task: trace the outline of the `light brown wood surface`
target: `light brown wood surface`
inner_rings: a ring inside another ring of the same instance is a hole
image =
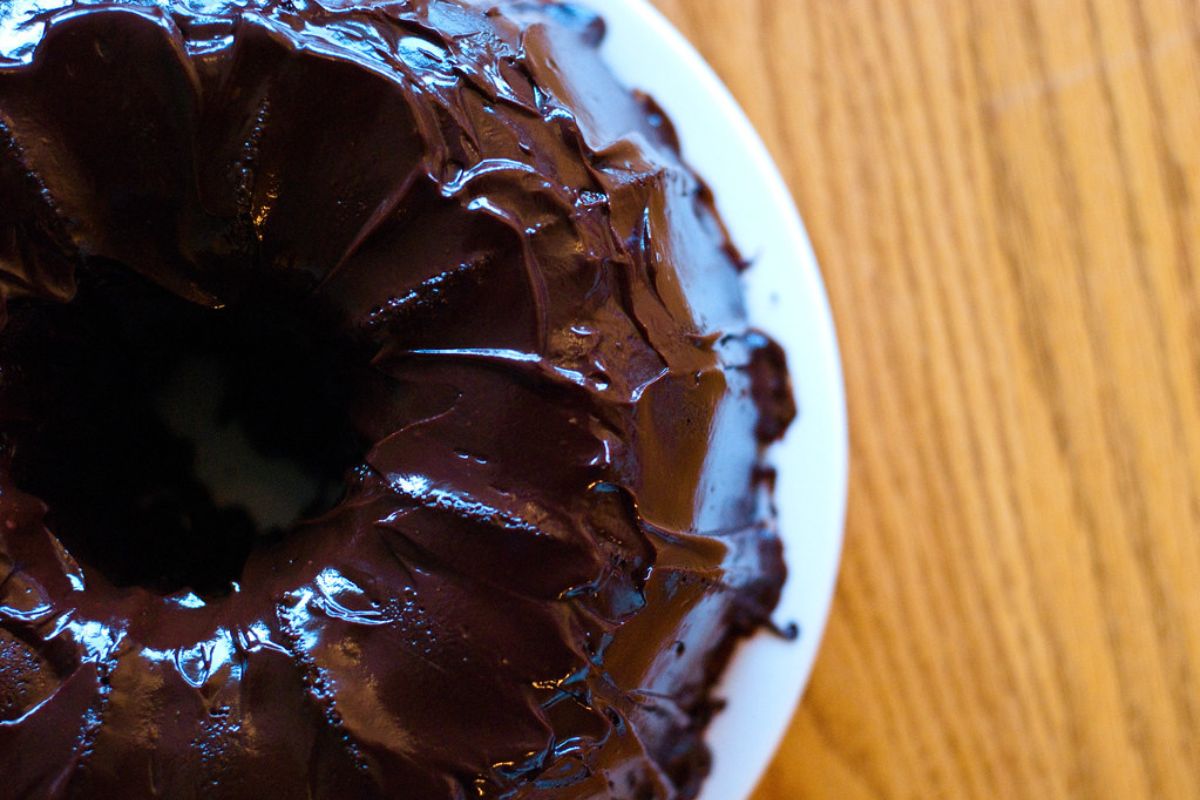
[[[824,647],[803,707],[756,800],[892,798],[1200,798],[1200,145],[1200,3],[1182,0],[657,0],[728,82],[762,132],[790,182],[822,263],[844,350],[852,429],[852,485],[844,569]]]

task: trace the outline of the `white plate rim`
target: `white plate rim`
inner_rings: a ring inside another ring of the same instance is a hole
[[[775,501],[790,574],[776,617],[780,625],[799,624],[800,640],[787,644],[765,633],[741,646],[717,691],[729,704],[716,718],[706,737],[714,753],[713,769],[700,800],[743,800],[750,796],[779,746],[810,677],[833,599],[843,543],[849,471],[849,438],[844,383],[834,321],[815,254],[788,187],[764,143],[734,97],[695,48],[648,0],[589,0],[606,20],[608,32],[602,52],[621,82],[651,94],[675,123],[687,162],[712,186],[719,210],[737,247],[754,262],[744,279],[751,321],[785,346],[801,414],[785,439],[769,455],[779,472]]]

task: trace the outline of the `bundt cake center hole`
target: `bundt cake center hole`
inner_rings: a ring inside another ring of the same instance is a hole
[[[268,297],[250,296],[217,310],[197,305],[122,271],[97,267],[69,305],[15,304],[4,344],[6,362],[20,365],[30,403],[28,421],[12,430],[14,482],[48,504],[48,526],[83,564],[120,586],[143,586],[166,594],[189,588],[205,597],[228,593],[238,581],[252,551],[282,537],[298,523],[325,514],[339,502],[347,473],[364,458],[347,409],[353,353],[306,309]]]
[[[242,397],[235,386],[237,379],[226,360],[212,353],[190,356],[177,365],[162,390],[156,394],[156,410],[172,432],[192,444],[194,475],[207,489],[217,507],[244,509],[260,531],[282,530],[301,519],[333,506],[327,497],[334,487],[330,475],[323,481],[319,471],[274,450],[256,447],[249,430],[254,414],[239,416],[239,401],[254,398]]]

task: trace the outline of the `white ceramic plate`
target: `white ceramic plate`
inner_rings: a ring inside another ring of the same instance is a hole
[[[784,734],[809,677],[828,614],[840,556],[847,490],[848,444],[844,390],[834,326],[815,257],[790,193],[759,136],[721,81],[681,34],[645,0],[590,0],[609,22],[604,55],[625,85],[647,91],[665,108],[680,134],[686,159],[714,189],[717,204],[737,246],[754,264],[745,277],[751,320],[785,346],[801,415],[784,441],[771,452],[779,471],[776,498],[790,576],[776,617],[781,626],[794,622],[801,628],[799,641],[787,644],[765,633],[741,648],[719,691],[729,702],[708,733],[716,763],[701,800],[742,800],[749,797]]]

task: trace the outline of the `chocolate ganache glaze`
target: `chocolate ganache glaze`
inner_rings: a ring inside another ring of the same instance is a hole
[[[794,413],[781,351],[746,325],[735,256],[703,185],[682,163],[672,127],[650,100],[619,87],[597,54],[603,21],[572,5],[524,0],[12,1],[0,7],[0,798],[406,798],[694,798],[708,768],[702,734],[716,706],[710,692],[736,641],[767,622],[784,578],[780,545],[771,528],[762,446],[782,434]],[[268,527],[216,497],[194,473],[195,446],[171,427],[157,401],[187,359],[216,361],[224,378],[222,410],[261,452],[290,463],[321,487],[296,523]]]

